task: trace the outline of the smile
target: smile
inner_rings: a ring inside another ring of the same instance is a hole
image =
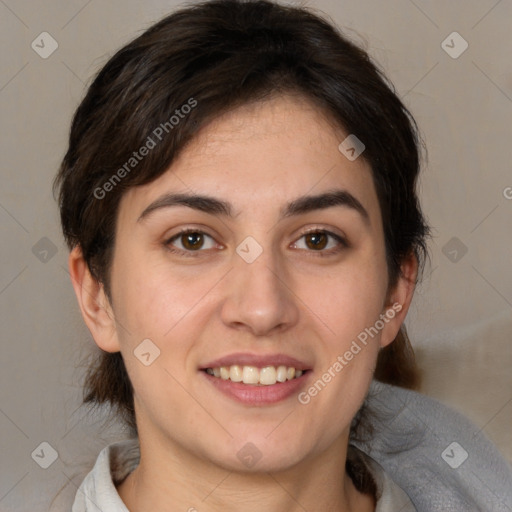
[[[214,377],[224,380],[229,380],[232,382],[253,385],[268,386],[296,379],[303,375],[303,370],[297,370],[295,367],[282,365],[276,366],[267,366],[260,368],[254,366],[234,364],[230,366],[223,366],[205,369],[206,373]]]

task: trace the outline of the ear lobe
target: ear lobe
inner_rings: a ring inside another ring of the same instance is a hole
[[[389,320],[386,324],[385,328],[382,330],[380,342],[382,348],[391,343],[396,337],[409,309],[414,293],[418,270],[418,260],[414,254],[410,253],[408,257],[404,260],[401,266],[401,273],[395,285],[389,292],[384,311],[383,312]]]
[[[83,318],[97,345],[103,350],[109,352],[116,352],[120,350],[117,334],[116,325],[112,308],[108,299],[105,293],[103,285],[96,280],[92,275],[84,258],[80,247],[75,245],[70,254],[68,260],[69,269],[73,286],[81,311]]]

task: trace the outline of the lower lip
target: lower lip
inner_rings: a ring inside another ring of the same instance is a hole
[[[241,403],[254,406],[274,404],[284,400],[298,393],[300,389],[304,386],[309,375],[310,371],[306,372],[300,377],[271,385],[250,385],[239,382],[234,382],[209,375],[206,371],[201,371],[205,378],[220,391],[229,397]]]

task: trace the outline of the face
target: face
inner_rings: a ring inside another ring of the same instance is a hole
[[[258,457],[258,470],[277,470],[291,467],[347,442],[350,423],[362,403],[371,380],[379,349],[393,340],[405,315],[407,295],[399,285],[389,291],[381,213],[369,166],[360,158],[350,162],[337,147],[348,134],[333,126],[315,106],[297,97],[281,96],[263,103],[241,108],[207,125],[163,175],[150,184],[127,191],[119,209],[111,278],[112,312],[116,320],[110,335],[95,334],[97,344],[110,351],[121,350],[135,393],[135,405],[140,437],[235,471],[248,469]]]

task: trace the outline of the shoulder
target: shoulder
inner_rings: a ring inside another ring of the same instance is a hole
[[[368,419],[373,431],[370,439],[366,442],[350,441],[371,458],[409,496],[418,511],[470,510],[506,510],[506,506],[512,509],[512,468],[482,431],[461,413],[421,393],[394,386],[373,381],[365,402],[368,412]]]
[[[105,447],[100,453],[93,468],[85,478],[77,491],[71,512],[95,512],[99,509],[111,512],[129,512],[119,496],[116,487],[139,463],[140,456],[139,447],[137,439],[131,439],[111,444]]]

